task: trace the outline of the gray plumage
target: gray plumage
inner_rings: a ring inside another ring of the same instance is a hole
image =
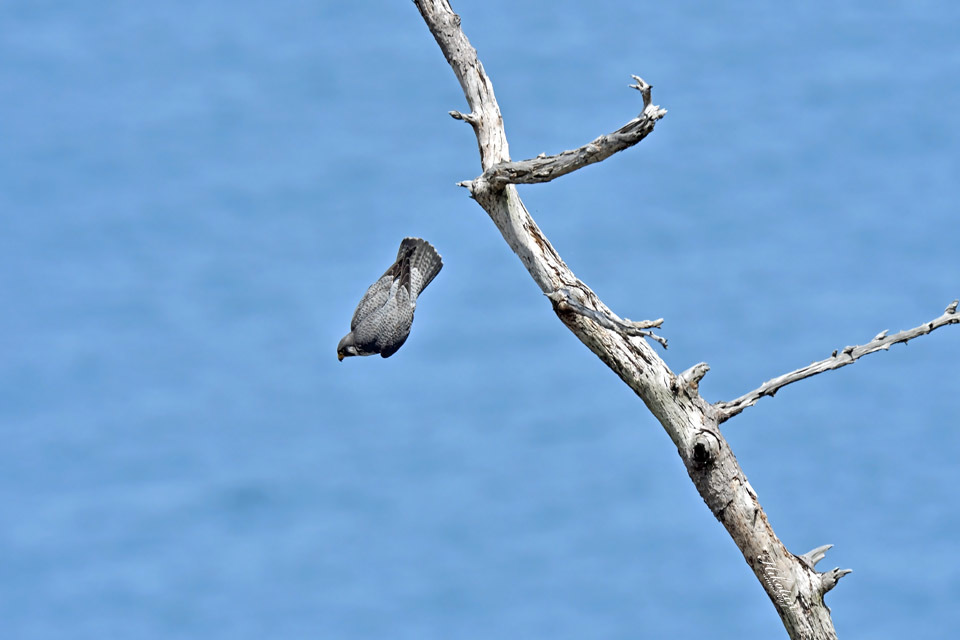
[[[410,331],[418,296],[442,269],[442,258],[430,243],[422,239],[407,237],[402,241],[395,261],[377,281],[369,287],[356,309],[351,322],[351,330],[340,342],[337,349],[338,359],[342,361],[346,357],[380,354],[384,359],[396,352],[406,340]]]

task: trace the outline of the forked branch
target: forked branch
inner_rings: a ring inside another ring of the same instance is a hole
[[[760,387],[734,400],[727,402],[719,402],[714,405],[721,423],[737,415],[747,408],[756,404],[759,399],[765,396],[774,396],[778,390],[787,385],[824,372],[840,368],[851,364],[863,356],[882,350],[888,350],[893,344],[906,343],[910,340],[929,333],[946,325],[960,323],[960,315],[957,311],[958,301],[954,300],[946,309],[942,315],[917,327],[891,335],[885,330],[864,345],[848,346],[841,350],[834,350],[831,357],[814,363],[764,382]]]
[[[618,152],[637,144],[653,131],[655,124],[668,112],[651,102],[651,92],[652,86],[634,74],[635,84],[629,86],[640,91],[643,97],[644,108],[641,113],[615,132],[600,136],[591,142],[576,149],[564,151],[559,154],[548,156],[544,154],[531,159],[513,162],[500,162],[484,172],[483,178],[492,185],[499,187],[508,184],[527,184],[548,182],[588,165],[599,162]],[[467,120],[466,116],[457,112],[451,112],[452,117]]]

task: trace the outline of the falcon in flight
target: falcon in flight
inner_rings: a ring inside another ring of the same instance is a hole
[[[402,241],[395,261],[377,281],[369,287],[356,309],[351,322],[351,330],[338,344],[337,355],[340,362],[346,357],[380,354],[384,358],[391,356],[401,347],[409,335],[418,296],[442,269],[441,257],[430,243],[419,238],[407,237]]]

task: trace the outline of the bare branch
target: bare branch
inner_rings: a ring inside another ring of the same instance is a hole
[[[482,66],[473,47],[460,28],[460,17],[454,13],[447,0],[415,0],[416,5],[458,80],[470,107],[471,123],[474,127],[478,140],[482,168],[485,170],[500,162],[509,161],[509,151],[499,108],[491,83]]]
[[[820,579],[819,588],[821,595],[833,589],[841,578],[853,571],[849,569],[841,570],[838,566],[830,571],[818,574]],[[827,551],[833,547],[831,543],[816,548],[798,557],[809,569],[814,570],[817,563],[824,558]]]
[[[680,385],[689,389],[698,394],[699,383],[710,369],[709,364],[702,362],[691,367],[680,374],[678,380]]]
[[[825,556],[826,552],[834,546],[833,544],[827,544],[816,548],[798,557],[811,569],[814,569],[817,563],[819,563]]]
[[[596,322],[604,327],[618,332],[627,337],[649,337],[655,340],[665,349],[667,348],[667,339],[648,330],[652,328],[660,328],[663,322],[663,318],[651,321],[632,321],[627,318],[621,319],[610,311],[599,311],[585,306],[586,298],[582,291],[575,288],[564,287],[555,291],[545,294],[555,305],[558,312],[575,312]]]
[[[829,358],[814,363],[767,381],[758,388],[732,401],[715,403],[714,407],[717,411],[721,423],[740,413],[746,408],[754,405],[763,396],[774,396],[778,390],[787,385],[824,372],[840,368],[851,364],[863,356],[882,350],[888,350],[892,344],[906,343],[910,340],[930,333],[934,330],[943,326],[960,323],[960,316],[957,312],[958,301],[954,300],[941,316],[920,326],[891,335],[885,330],[878,334],[869,342],[863,345],[845,347],[842,351],[834,350]]]
[[[628,86],[641,92],[644,108],[645,110],[651,106],[652,98],[651,93],[652,89],[652,85],[644,81],[641,77],[634,75],[632,77],[637,84],[629,85]]]
[[[502,162],[488,169],[484,174],[483,178],[496,187],[508,184],[527,184],[547,182],[591,164],[599,162],[618,152],[637,144],[652,132],[657,121],[665,115],[668,111],[650,103],[652,86],[637,76],[632,76],[638,83],[630,86],[641,91],[644,102],[644,109],[640,114],[615,132],[601,136],[581,147],[550,156],[542,154],[533,159],[511,162]]]
[[[479,119],[476,115],[472,113],[464,114],[456,110],[452,110],[448,112],[451,117],[457,120],[461,120],[475,126],[479,123]]]
[[[821,580],[821,587],[822,593],[826,593],[834,588],[842,577],[853,572],[851,569],[841,569],[837,567],[830,571],[820,574]]]

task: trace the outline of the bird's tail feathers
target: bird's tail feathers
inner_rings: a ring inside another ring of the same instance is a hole
[[[443,265],[441,256],[431,244],[425,240],[419,238],[407,237],[402,242],[398,254],[397,261],[402,262],[408,255],[410,269],[416,269],[420,272],[422,280],[419,288],[421,292],[436,277]]]

